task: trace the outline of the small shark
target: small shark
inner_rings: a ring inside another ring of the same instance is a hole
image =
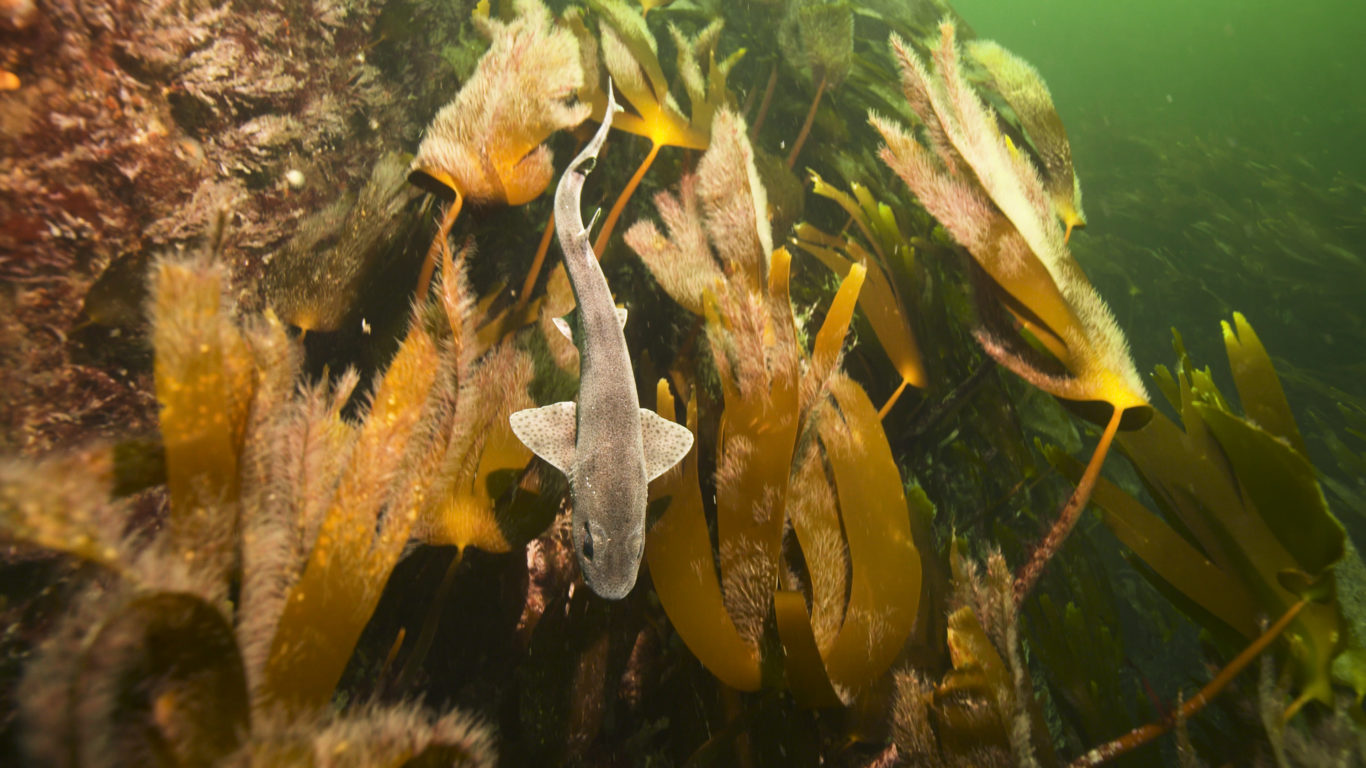
[[[580,353],[580,385],[578,403],[566,401],[510,414],[512,431],[533,452],[568,476],[573,507],[572,534],[585,582],[597,594],[608,599],[622,599],[633,589],[643,554],[648,483],[681,460],[692,447],[693,436],[688,429],[639,406],[633,370],[624,335],[625,311],[617,309],[592,247],[580,213],[581,190],[608,132],[617,106],[609,82],[608,107],[599,130],[558,181],[555,200],[555,223],[578,310],[570,323],[558,318],[556,325],[572,340]]]

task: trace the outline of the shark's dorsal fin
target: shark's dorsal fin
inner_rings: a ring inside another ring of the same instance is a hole
[[[563,317],[552,318],[553,325],[568,339],[573,342],[572,328],[567,320]],[[624,328],[627,316],[627,310],[623,307],[616,307],[615,309],[620,327]]]
[[[641,408],[641,427],[646,479],[653,480],[682,460],[691,448],[693,443],[693,435],[687,427],[663,418],[651,410]]]
[[[542,407],[518,411],[510,415],[510,423],[515,436],[538,456],[568,475],[574,459],[577,426],[576,419],[576,404],[570,400]]]

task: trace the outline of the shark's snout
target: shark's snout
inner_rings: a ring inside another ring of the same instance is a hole
[[[594,592],[605,599],[616,600],[624,598],[634,587],[643,553],[643,536],[636,534],[610,536],[601,526],[585,522],[575,528],[576,549],[585,582]]]

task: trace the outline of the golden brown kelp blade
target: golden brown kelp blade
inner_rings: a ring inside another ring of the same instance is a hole
[[[921,560],[912,538],[908,510],[899,471],[875,409],[863,389],[847,377],[837,376],[830,387],[841,416],[822,420],[818,430],[834,480],[851,564],[850,595],[843,623],[823,659],[831,679],[846,696],[865,688],[892,663],[913,627],[918,612],[921,584]]]
[[[907,511],[896,466],[866,394],[837,374],[840,355],[867,271],[863,265],[850,265],[815,337],[809,359],[799,344],[788,287],[791,257],[785,249],[772,250],[763,187],[758,183],[743,122],[724,109],[716,121],[712,142],[695,175],[685,175],[676,193],[662,193],[655,199],[669,237],[648,220],[632,227],[626,238],[665,289],[680,305],[703,314],[722,399],[714,475],[717,551],[713,554],[700,478],[666,478],[668,490],[655,486],[656,499],[669,496],[668,509],[648,533],[647,550],[653,581],[672,622],[701,661],[731,686],[754,690],[774,668],[763,663],[766,649],[788,644],[789,683],[806,704],[818,705],[855,696],[888,665],[914,622],[920,571],[909,532]],[[810,613],[784,579],[783,530],[790,519],[796,528],[815,595]],[[845,548],[855,555],[853,597],[845,596]],[[767,638],[768,616],[779,610],[779,638]],[[834,487],[825,478],[827,460],[834,468]],[[684,473],[696,473],[696,460],[689,458]]]
[[[234,753],[246,738],[250,723],[248,685],[231,626],[219,610],[200,598],[186,593],[154,592],[132,600],[103,621],[86,647],[72,691],[73,749],[79,766],[215,765]]]
[[[925,387],[926,379],[918,343],[907,317],[907,306],[890,260],[899,260],[904,273],[914,258],[913,249],[900,229],[890,208],[876,201],[865,188],[855,183],[853,196],[830,185],[813,172],[814,192],[836,202],[847,212],[865,239],[867,247],[849,234],[838,237],[827,234],[807,223],[798,224],[794,230],[793,244],[815,256],[842,278],[852,263],[860,263],[869,268],[867,281],[859,295],[859,305],[870,324],[879,343],[903,380],[879,411],[879,417],[885,416],[907,386]]]
[[[721,681],[736,690],[751,691],[760,688],[760,665],[758,651],[741,636],[726,609],[715,567],[715,563],[698,474],[697,444],[696,442],[678,470],[670,471],[651,484],[650,503],[668,499],[665,511],[649,530],[646,541],[646,559],[656,591],[680,636],[691,652]],[[666,382],[661,380],[658,387],[657,412],[663,417],[676,420],[675,405]],[[696,434],[697,404],[694,396],[688,403],[687,424]]]
[[[526,392],[533,374],[530,356],[508,344],[500,344],[462,381],[444,462],[433,481],[434,498],[431,505],[424,509],[414,532],[420,540],[434,545],[472,546],[488,552],[506,552],[523,541],[510,542],[499,521],[498,497],[490,485],[494,473],[524,470],[533,456],[511,431],[508,418],[511,412],[535,406]]]
[[[113,451],[106,447],[92,447],[63,456],[36,461],[7,458],[0,462],[0,538],[11,544],[20,542],[71,555],[120,572],[132,557],[126,546],[123,514],[109,503],[114,473]]]
[[[652,220],[644,219],[631,226],[624,237],[671,298],[694,314],[703,315],[704,294],[714,289],[718,280],[730,280],[755,293],[767,287],[769,255],[773,252],[771,230],[766,216],[767,197],[756,170],[742,120],[729,110],[722,110],[716,121],[712,148],[702,157],[696,175],[688,174],[681,179],[676,193],[661,191],[654,202],[668,234],[661,233]]]
[[[1070,144],[1065,127],[1054,105],[1051,94],[1040,73],[1029,63],[993,41],[979,39],[966,42],[968,55],[988,72],[992,86],[1016,114],[1041,163],[1044,184],[1056,213],[1065,226],[1064,241],[1068,239],[1072,230],[1086,227],[1086,216],[1082,208],[1080,182],[1074,171]]]
[[[207,263],[207,255],[186,260],[163,259],[155,265],[152,280],[152,317],[155,354],[155,388],[161,410],[159,421],[165,451],[171,514],[169,522],[173,552],[193,552],[225,581],[235,564],[238,529],[239,451],[255,383],[254,360],[226,305],[224,268]]]
[[[443,217],[436,239],[445,239],[464,202],[521,205],[541,195],[554,175],[551,150],[542,144],[553,132],[580,124],[591,113],[588,105],[569,102],[584,83],[578,43],[572,31],[553,24],[551,14],[539,0],[516,0],[517,17],[509,22],[500,21],[476,10],[472,21],[491,41],[491,46],[454,100],[440,110],[427,129],[411,166],[410,179],[431,192],[454,195],[454,202]],[[435,243],[428,253],[419,282],[418,297],[424,297],[438,253]]]
[[[1103,402],[1118,410],[1150,411],[1146,393],[1129,355],[1126,341],[1110,313],[1066,248],[1039,176],[1026,157],[1010,151],[988,111],[961,76],[953,25],[945,22],[936,55],[937,71],[932,75],[920,58],[900,39],[893,37],[892,45],[900,62],[907,99],[930,129],[928,147],[892,123],[875,115],[871,119],[887,143],[881,157],[902,177],[928,211],[938,219],[1012,299],[1030,310],[1016,316],[1069,371],[1067,378],[1046,374],[1012,351],[1010,345],[984,336],[986,349],[1004,365],[1049,393],[1069,400]],[[953,173],[960,166],[972,170],[970,175]]]
[[[320,706],[329,699],[413,527],[417,510],[397,504],[385,514],[387,504],[400,495],[392,490],[437,372],[437,350],[430,336],[415,322],[374,393],[371,409],[359,431],[346,468],[327,508],[306,566],[285,603],[266,663],[260,697],[295,712]]]
[[[671,4],[674,0],[639,0],[642,10],[642,17],[646,16],[652,9],[666,7]]]
[[[452,102],[439,111],[428,128],[411,166],[414,181],[431,189],[432,182],[473,202],[521,205],[540,195],[553,177],[552,154],[542,143],[553,132],[577,125],[590,114],[587,105],[570,105],[569,100],[583,83],[577,40],[568,30],[554,26],[549,10],[538,0],[517,0],[515,20],[504,22],[476,12],[472,21],[492,42],[475,71]]]
[[[905,756],[919,759],[923,765],[1053,765],[1055,760],[1041,708],[1033,698],[1028,670],[1023,661],[1010,571],[999,551],[988,554],[985,570],[961,556],[956,543],[950,549],[950,563],[954,576],[954,604],[948,614],[945,638],[952,666],[936,684],[919,671],[907,670],[897,674],[892,712],[894,741]]]
[[[1124,337],[1109,310],[1067,250],[1042,180],[1034,166],[1001,135],[994,116],[963,78],[953,22],[945,21],[934,53],[935,73],[899,37],[892,35],[892,45],[902,70],[902,83],[908,103],[926,126],[926,144],[889,121],[872,114],[870,119],[886,141],[882,157],[1007,295],[1005,307],[1067,370],[1066,376],[1050,373],[1021,353],[1021,341],[1000,339],[983,329],[976,335],[986,351],[1002,365],[1046,392],[1073,402],[1082,413],[1107,425],[1076,491],[1062,509],[1058,520],[1017,577],[1016,596],[1023,600],[1080,517],[1113,438],[1121,426],[1138,427],[1153,413]]]

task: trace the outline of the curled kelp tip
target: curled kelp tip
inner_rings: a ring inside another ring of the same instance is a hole
[[[1038,70],[1028,62],[993,41],[973,39],[964,45],[968,55],[987,71],[992,87],[1009,106],[1019,120],[1033,153],[1039,161],[1044,184],[1057,216],[1065,226],[1064,243],[1068,240],[1072,231],[1086,226],[1086,217],[1082,207],[1080,181],[1073,168],[1072,152],[1066,129],[1054,104],[1051,93]]]

